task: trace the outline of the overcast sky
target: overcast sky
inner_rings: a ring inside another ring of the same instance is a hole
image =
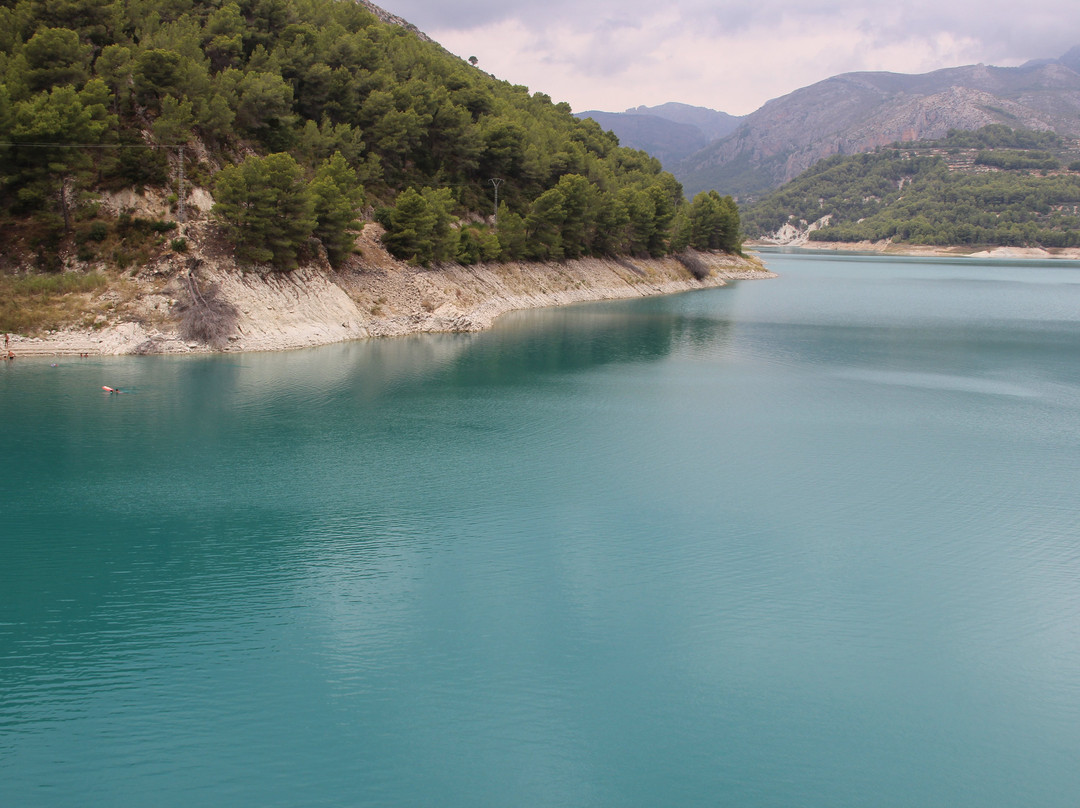
[[[576,112],[591,109],[611,111],[675,101],[741,114],[752,112],[766,101],[835,74],[861,69],[915,73],[977,62],[1011,67],[1033,58],[1058,57],[1080,42],[1080,4],[1073,0],[815,0],[583,0],[376,0],[377,4],[408,20],[458,56],[479,58],[479,67],[495,76],[570,103]]]

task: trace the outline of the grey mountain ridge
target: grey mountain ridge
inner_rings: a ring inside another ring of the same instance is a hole
[[[654,107],[641,106],[625,111],[629,115],[649,115],[671,121],[696,127],[710,140],[722,138],[736,129],[744,116],[734,116],[727,113],[703,107],[674,102],[670,102]]]
[[[742,198],[753,197],[783,184],[826,156],[867,152],[891,142],[943,138],[950,129],[973,130],[995,122],[1019,129],[1052,130],[1064,136],[1080,136],[1080,46],[1057,59],[1037,60],[1015,68],[972,65],[913,75],[883,72],[859,72],[838,75],[770,101],[744,119],[735,131],[670,167],[689,195],[712,188]]]
[[[593,118],[603,129],[612,131],[619,139],[621,145],[647,152],[661,161],[662,165],[669,169],[687,157],[706,147],[712,141],[702,130],[691,124],[681,123],[647,114],[589,111],[575,114],[578,118]]]
[[[645,151],[660,160],[666,169],[671,170],[681,161],[735,130],[742,118],[707,108],[671,102],[655,107],[641,106],[621,112],[607,112],[592,110],[574,114],[580,118],[592,118],[603,128],[614,132],[622,145]]]

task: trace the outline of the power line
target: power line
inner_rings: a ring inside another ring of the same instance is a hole
[[[39,148],[86,148],[119,149],[127,148],[140,149],[183,149],[187,146],[183,144],[88,144],[66,143],[42,143],[20,142],[0,142],[0,146],[30,147]]]
[[[44,143],[0,141],[0,147],[51,148],[112,149],[178,149],[181,153],[179,172],[178,219],[183,223],[184,219],[183,187],[185,181],[182,156],[184,150],[189,147],[184,144],[99,144],[61,143]],[[499,185],[505,181],[500,178],[493,178],[488,181],[495,186],[494,226],[497,230],[498,197]],[[437,187],[456,188],[476,188],[477,182],[440,183]]]
[[[496,231],[498,230],[497,220],[498,210],[498,202],[499,186],[505,181],[501,178],[491,178],[490,181],[494,188],[494,211],[493,226]]]
[[[184,187],[185,183],[184,164],[184,152],[187,147],[186,144],[103,144],[52,143],[9,142],[0,142],[0,146],[38,148],[64,148],[99,149],[177,149],[178,177],[178,190],[177,194],[178,214],[177,218],[180,223],[185,223]]]

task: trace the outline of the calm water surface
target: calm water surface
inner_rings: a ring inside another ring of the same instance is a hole
[[[680,296],[518,313],[487,333],[371,341],[275,355],[17,361],[0,369],[0,806],[1071,806],[1080,800],[1080,275],[1078,266],[780,256],[767,259],[781,278]],[[111,398],[101,384],[132,391]]]

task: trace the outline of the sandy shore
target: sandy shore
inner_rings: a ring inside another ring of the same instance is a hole
[[[195,247],[193,254],[183,256],[168,254],[125,281],[139,290],[91,328],[68,328],[32,337],[12,335],[10,349],[18,356],[66,356],[212,352],[209,346],[180,338],[176,303],[184,299],[187,276],[193,271],[200,287],[217,286],[219,296],[238,309],[238,326],[222,350],[226,352],[287,350],[365,338],[429,332],[459,332],[487,329],[500,315],[510,311],[582,302],[666,294],[719,286],[733,280],[775,277],[756,258],[716,254],[698,254],[710,272],[704,280],[696,280],[676,259],[588,259],[546,264],[513,263],[421,269],[396,261],[383,251],[374,232],[361,237],[359,256],[347,269],[336,273],[323,263],[302,268],[293,272],[264,274],[238,271],[227,258],[199,248],[203,232],[193,227],[186,235]]]

